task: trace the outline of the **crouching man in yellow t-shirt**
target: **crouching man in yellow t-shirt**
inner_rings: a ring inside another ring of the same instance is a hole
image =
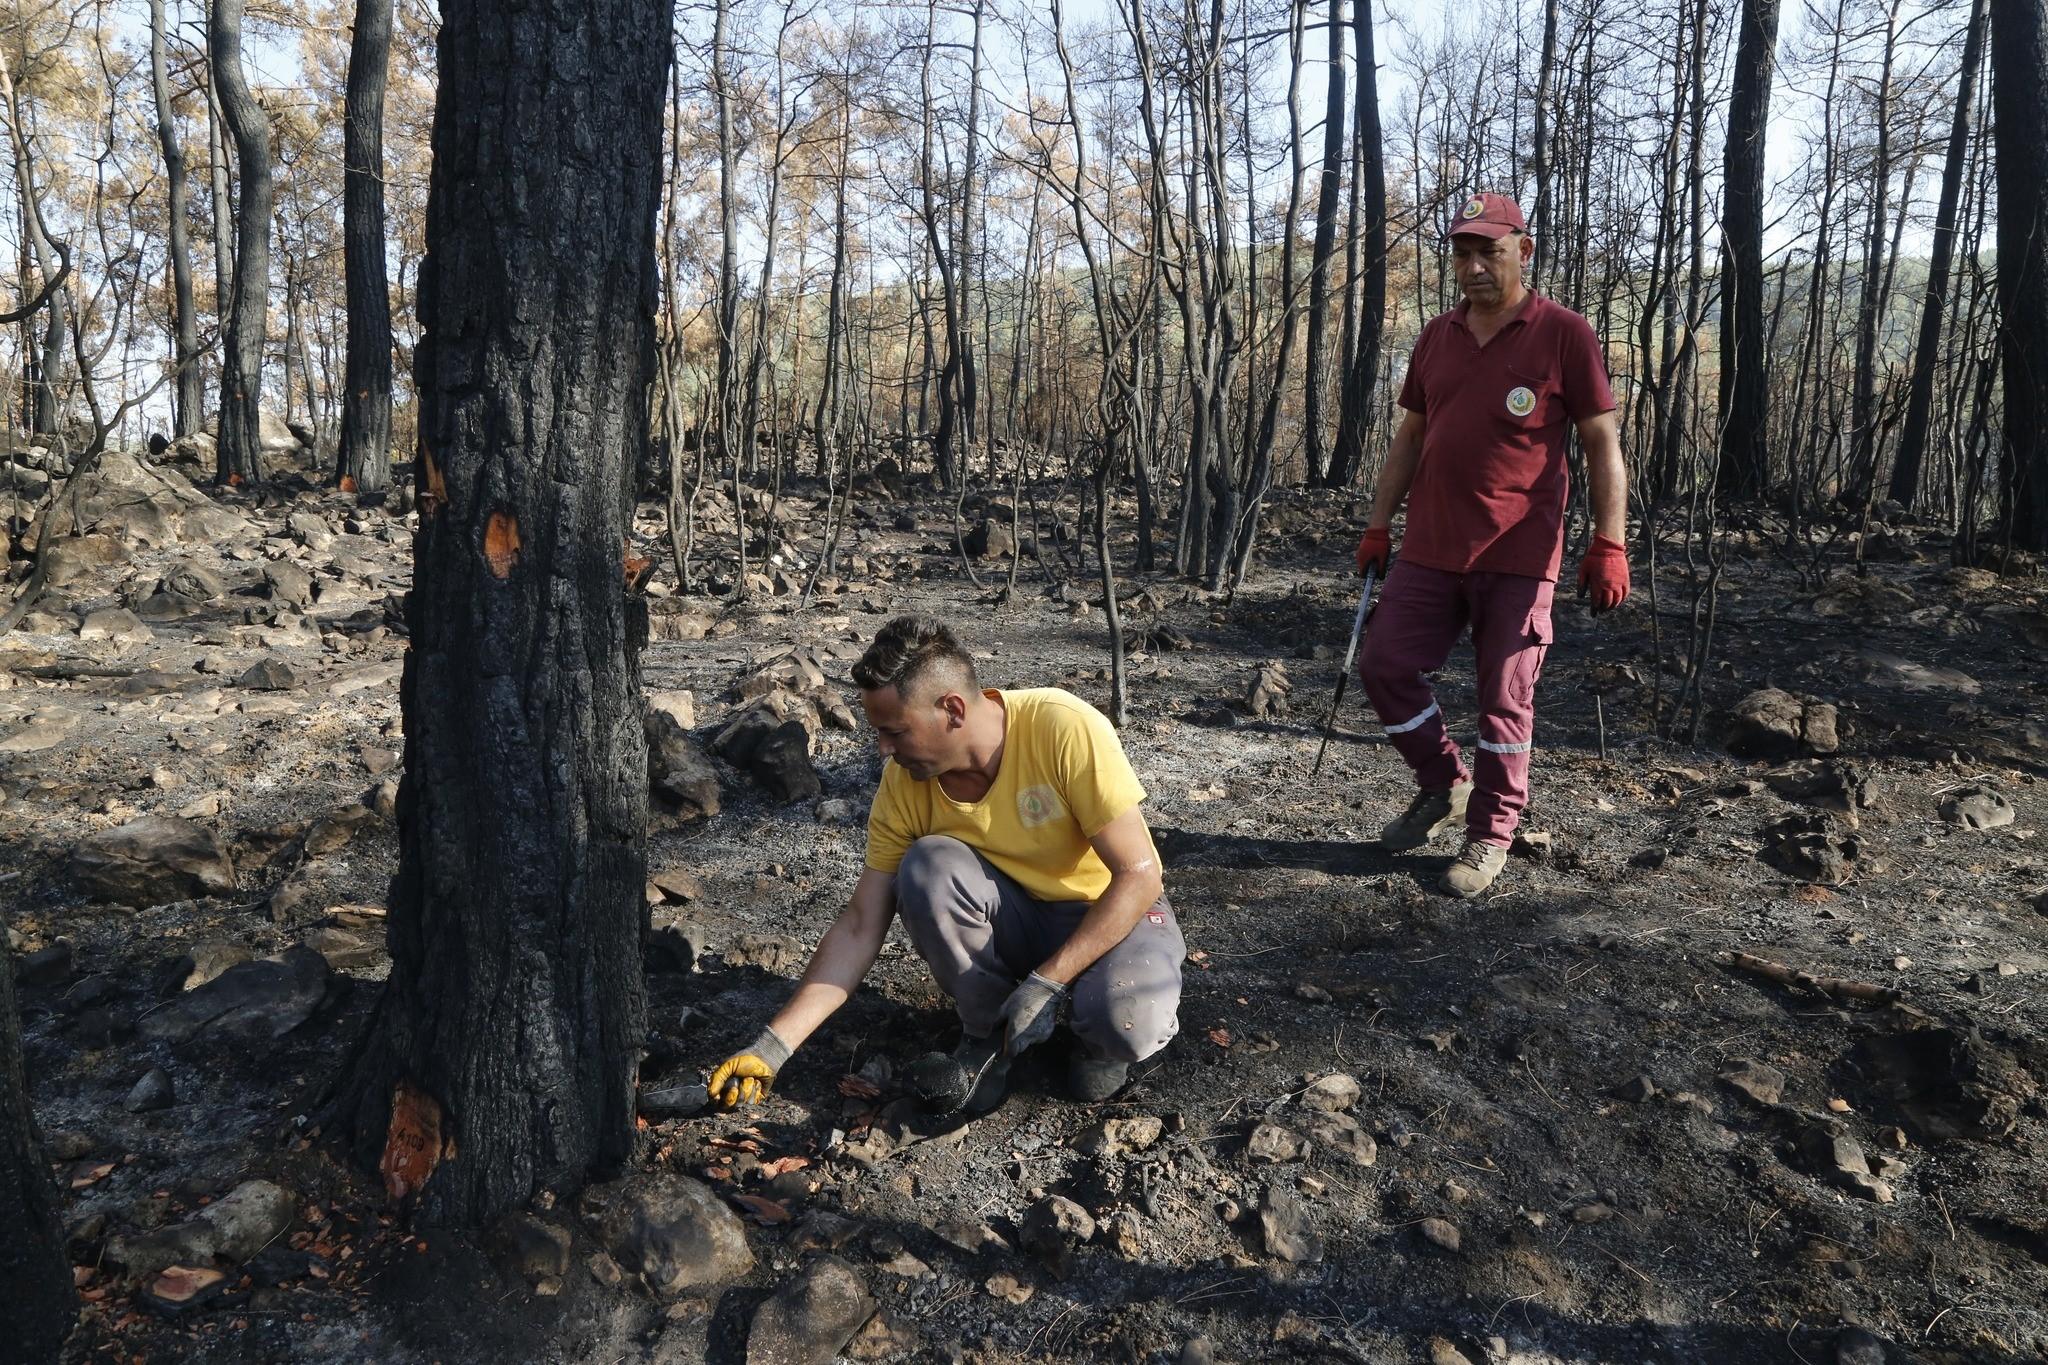
[[[825,932],[793,995],[751,1046],[720,1063],[709,1080],[711,1096],[727,1106],[759,1099],[795,1049],[851,995],[877,958],[893,915],[901,912],[912,944],[956,1004],[964,1035],[954,1057],[966,1076],[980,1078],[962,1107],[984,1113],[1003,1097],[1010,1058],[1051,1036],[1062,1001],[1071,1000],[1071,1026],[1080,1042],[1068,1081],[1076,1099],[1105,1100],[1126,1082],[1130,1064],[1158,1052],[1175,1036],[1185,943],[1162,887],[1160,864],[1140,806],[1145,796],[1108,721],[1084,701],[1058,688],[1005,691],[980,688],[972,659],[941,621],[908,616],[889,621],[852,671],[886,765],[869,817],[866,863],[847,907]]]

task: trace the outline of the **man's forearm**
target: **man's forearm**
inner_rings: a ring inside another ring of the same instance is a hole
[[[1596,534],[1624,544],[1627,538],[1627,475],[1617,431],[1608,426],[1592,433],[1592,439],[1585,441],[1590,508]]]
[[[854,904],[831,924],[820,940],[792,996],[769,1025],[793,1051],[850,997],[876,961],[887,933],[892,903],[885,899],[880,907],[863,903],[871,893],[857,889]]]
[[[1066,941],[1037,970],[1039,975],[1066,986],[1129,935],[1147,910],[1158,901],[1163,889],[1156,874],[1133,873],[1113,874],[1110,884]]]
[[[1375,486],[1374,500],[1369,522],[1369,527],[1382,528],[1390,526],[1411,486],[1419,454],[1420,437],[1410,429],[1410,424],[1404,421],[1389,444],[1387,457]]]

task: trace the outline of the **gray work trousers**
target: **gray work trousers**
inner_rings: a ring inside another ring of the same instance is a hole
[[[916,952],[929,964],[939,985],[953,998],[966,1034],[989,1037],[999,1026],[1002,1006],[1016,985],[1068,939],[1092,905],[1088,902],[1039,902],[962,841],[934,834],[915,841],[895,873],[895,899]],[[1178,1032],[1177,1012],[1186,946],[1170,904],[1163,894],[1121,943],[1112,948],[1071,983],[1071,1027],[1094,1056],[1128,1062],[1140,1061],[1162,1049]]]

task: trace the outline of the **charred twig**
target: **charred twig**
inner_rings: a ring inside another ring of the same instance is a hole
[[[1901,991],[1871,983],[1840,978],[1822,977],[1740,951],[1717,955],[1716,961],[1725,967],[1774,982],[1789,989],[1805,991],[1843,1003],[1853,1002],[1880,1005],[1894,1005],[1903,1000]]]

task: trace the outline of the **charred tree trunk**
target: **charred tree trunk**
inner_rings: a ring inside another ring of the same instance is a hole
[[[2030,550],[2048,550],[2048,378],[2040,362],[2048,353],[2048,78],[2048,0],[1992,0],[1990,14],[1997,199],[1997,291],[2002,314],[2001,349],[2004,394],[2003,459],[2010,542]]]
[[[1327,91],[1323,158],[1308,287],[1304,417],[1306,474],[1309,486],[1322,486],[1328,481],[1323,396],[1326,388],[1325,334],[1327,329],[1329,264],[1334,248],[1345,137],[1344,0],[1330,0]],[[1286,242],[1281,249],[1291,252],[1294,244]]]
[[[270,223],[273,201],[270,133],[266,115],[246,83],[241,62],[243,0],[212,0],[209,28],[209,60],[223,116],[236,145],[240,198],[237,208],[232,310],[226,328],[217,455],[217,478],[223,482],[254,482],[261,478],[259,451],[265,333],[269,288]]]
[[[336,476],[341,488],[367,494],[384,488],[389,483],[392,379],[391,330],[385,256],[382,130],[393,13],[393,0],[358,0],[347,79],[345,125],[344,253],[347,316],[346,366]]]
[[[1382,130],[1379,116],[1372,0],[1356,0],[1354,14],[1355,50],[1354,165],[1359,178],[1358,197],[1363,206],[1362,277],[1356,339],[1342,383],[1339,421],[1328,481],[1332,487],[1348,487],[1360,471],[1366,432],[1369,428],[1382,349],[1388,274],[1386,235],[1386,188]]]
[[[639,660],[646,618],[621,587],[621,550],[646,431],[643,402],[654,372],[655,236],[671,11],[656,0],[532,0],[515,6],[443,0],[425,262],[420,279],[421,519],[408,617],[412,639],[401,689],[407,756],[399,800],[400,858],[390,900],[391,978],[346,1078],[338,1110],[357,1147],[426,1218],[473,1226],[629,1158],[634,1139],[637,1056],[646,1025],[639,945],[644,924],[646,780]]]
[[[1723,249],[1721,259],[1722,299],[1719,480],[1724,498],[1755,501],[1764,494],[1768,463],[1768,402],[1763,307],[1764,136],[1775,56],[1779,0],[1744,0],[1728,122],[1724,164]]]
[[[7,1285],[6,1333],[0,1335],[0,1362],[40,1365],[55,1361],[75,1319],[76,1304],[60,1221],[58,1195],[37,1140],[27,1090],[15,996],[13,963],[0,949],[0,1281]]]
[[[1983,54],[1987,9],[1986,0],[1973,0],[1964,44],[1932,242],[1931,257],[1900,444],[1890,481],[1889,496],[1910,510],[1916,505],[1926,446],[1944,315],[1948,301],[1959,204],[1967,163],[1975,97]]]
[[[199,348],[186,203],[187,161],[177,131],[168,83],[163,0],[150,0],[151,74],[158,138],[165,164],[168,228],[168,248],[173,281],[176,378],[174,388],[173,432],[179,438],[199,431],[203,421],[203,379],[196,361]]]
[[[737,210],[737,147],[732,115],[729,74],[726,70],[730,0],[715,0],[710,76],[715,105],[720,172],[719,213],[721,240],[718,277],[717,338],[714,403],[719,453],[735,458],[735,482],[740,478],[733,402],[738,319]],[[741,572],[739,591],[745,593],[745,572]]]

